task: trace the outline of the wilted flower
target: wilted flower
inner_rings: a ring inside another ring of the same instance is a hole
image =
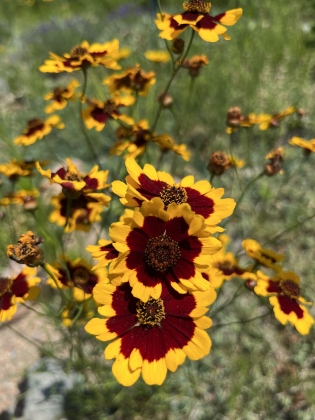
[[[25,264],[30,267],[34,267],[38,266],[42,264],[44,260],[44,255],[42,251],[38,246],[40,244],[44,241],[41,237],[36,237],[32,231],[28,231],[27,233],[22,235],[18,241],[18,245],[8,245],[7,250],[7,254],[9,258],[16,262],[20,264]]]
[[[189,75],[192,77],[196,77],[200,74],[200,69],[209,63],[208,58],[204,55],[196,55],[189,59],[184,60],[182,64],[183,67],[188,69],[189,71]]]
[[[281,174],[283,173],[282,166],[283,160],[283,156],[284,152],[282,147],[278,147],[280,148],[271,151],[266,157],[266,159],[269,159],[269,163],[266,164],[264,168],[265,168],[265,174],[269,176],[271,176],[275,175],[279,173]]]

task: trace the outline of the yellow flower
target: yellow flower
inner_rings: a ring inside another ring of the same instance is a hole
[[[36,199],[40,195],[38,190],[35,188],[31,190],[21,190],[14,192],[8,194],[0,200],[0,205],[5,206],[7,206],[11,204],[19,204],[24,206],[24,208],[29,210],[34,208],[37,206]],[[35,204],[34,202],[35,199]]]
[[[51,115],[53,116],[48,117],[45,121],[37,118],[30,120],[27,124],[27,128],[24,130],[22,135],[15,138],[14,143],[19,146],[28,146],[34,143],[50,133],[53,127],[55,128],[62,129],[64,128],[64,124],[61,121],[60,117],[56,115]]]
[[[194,292],[190,294],[181,294],[163,284],[159,298],[152,298],[145,302],[141,301],[132,295],[129,282],[117,287],[101,282],[94,289],[93,294],[96,301],[102,305],[97,311],[107,319],[94,318],[88,322],[85,328],[88,333],[95,335],[99,341],[112,341],[105,350],[105,359],[116,359],[112,367],[112,371],[118,382],[126,387],[134,384],[142,374],[143,380],[149,385],[160,385],[164,382],[168,370],[173,372],[177,370],[178,366],[184,363],[186,356],[193,360],[198,360],[210,353],[211,341],[208,335],[204,330],[212,326],[212,320],[204,315],[207,311],[207,306],[213,303],[216,297],[215,291],[211,288],[203,292]]]
[[[20,176],[25,177],[34,175],[33,174],[33,168],[35,168],[35,161],[18,161],[14,159],[8,163],[0,165],[0,173],[1,173],[7,177],[12,181],[13,181],[17,180]]]
[[[286,109],[278,113],[270,115],[271,114],[261,114],[257,116],[257,124],[260,124],[259,129],[264,131],[269,129],[272,128],[276,128],[279,126],[279,122],[287,116],[292,114],[297,111],[295,107],[289,107]]]
[[[67,87],[63,88],[57,87],[51,92],[45,95],[44,99],[47,100],[52,101],[52,103],[46,106],[45,111],[48,114],[58,110],[64,109],[66,106],[69,100],[75,100],[75,89],[81,84],[75,79],[69,83]]]
[[[281,271],[281,267],[278,263],[284,260],[284,255],[276,253],[266,248],[262,248],[260,244],[256,241],[252,239],[246,239],[241,243],[244,249],[248,256],[255,260],[258,263],[266,267],[271,268],[276,272]]]
[[[284,325],[288,322],[295,327],[300,334],[304,335],[308,334],[311,327],[314,323],[314,319],[308,312],[304,305],[300,304],[311,304],[300,296],[300,278],[293,272],[280,272],[271,278],[259,270],[257,273],[257,284],[254,290],[257,295],[264,296],[270,296],[269,300],[274,309],[275,317]]]
[[[235,206],[234,200],[229,198],[225,199],[221,198],[224,193],[224,188],[217,189],[212,187],[208,181],[204,180],[195,182],[194,177],[190,175],[181,180],[178,184],[174,180],[168,173],[157,171],[152,165],[146,164],[142,170],[133,158],[128,158],[126,161],[126,168],[129,174],[126,179],[126,184],[120,181],[113,181],[112,186],[113,192],[121,197],[122,204],[133,207],[137,207],[143,202],[149,202],[153,197],[161,197],[166,209],[172,203],[181,204],[186,203],[190,206],[192,211],[205,218],[205,221],[211,232],[222,231],[222,228],[216,226],[222,219],[231,215]]]
[[[188,27],[190,27],[197,32],[201,38],[207,42],[217,42],[220,34],[225,40],[229,40],[231,38],[226,33],[227,29],[222,25],[230,26],[234,25],[240,18],[242,16],[243,10],[240,8],[229,10],[218,15],[214,16],[209,15],[211,4],[203,0],[187,0],[183,5],[185,12],[174,15],[163,14],[162,17],[158,12],[157,16],[158,18],[155,22],[159,30],[161,30],[160,37],[169,40],[175,39]]]
[[[170,61],[170,55],[168,52],[161,50],[147,50],[144,55],[149,60],[158,63],[165,63]]]
[[[129,55],[129,50],[119,50],[119,41],[115,38],[113,41],[102,44],[96,43],[89,45],[88,41],[84,41],[79,45],[74,47],[70,53],[65,53],[62,57],[50,52],[50,59],[45,61],[44,65],[40,66],[39,69],[42,72],[54,73],[67,72],[71,72],[82,69],[85,69],[90,66],[96,66],[100,65],[114,70],[118,70],[121,68],[116,61]]]
[[[308,141],[302,138],[294,136],[289,142],[292,146],[297,146],[302,147],[306,155],[308,155],[315,151],[315,139],[312,139]]]
[[[152,71],[148,73],[142,71],[138,63],[134,68],[130,68],[124,71],[123,73],[109,76],[103,83],[109,86],[109,89],[112,94],[117,92],[136,93],[141,96],[145,96],[148,94],[150,86],[156,83],[155,75],[156,74]]]
[[[117,94],[110,99],[104,102],[94,99],[96,100],[89,101],[89,107],[82,112],[82,117],[84,120],[87,128],[90,129],[95,128],[96,131],[101,131],[105,126],[108,119],[119,120],[131,126],[134,122],[132,118],[124,114],[121,114],[119,110],[120,107],[124,107],[132,105],[135,101],[135,99],[132,95],[128,96],[121,96]]]

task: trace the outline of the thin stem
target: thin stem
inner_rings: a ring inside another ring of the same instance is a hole
[[[216,315],[216,314],[235,301],[236,298],[240,295],[239,292],[242,287],[243,287],[243,283],[241,283],[234,294],[231,299],[230,299],[226,302],[220,306],[212,314],[210,311],[210,316],[212,317]]]
[[[31,306],[29,306],[23,302],[21,302],[21,306],[22,305],[28,309],[31,310],[37,314],[41,316],[46,316],[46,314],[38,311]]]
[[[59,290],[61,294],[65,297],[65,299],[72,301],[64,292],[60,286],[57,280],[52,272],[48,269],[46,264],[44,263],[40,264],[40,265],[49,276],[54,282],[56,286]]]
[[[98,165],[101,170],[102,166],[97,154],[89,137],[86,131],[83,118],[82,117],[82,106],[87,86],[87,71],[84,67],[83,69],[84,81],[83,85],[82,98],[79,102],[80,120],[81,128],[88,147],[95,161]]]
[[[216,174],[214,173],[212,173],[210,177],[210,184],[211,184]]]
[[[184,107],[184,110],[182,118],[180,118],[180,121],[178,129],[178,140],[181,136],[182,138],[182,133],[186,131],[185,130],[187,122],[186,113],[187,115],[188,105],[189,101],[192,96],[192,94],[195,82],[195,77],[190,77],[190,82],[188,91]],[[182,121],[183,123],[182,128],[181,125]]]
[[[235,138],[235,134],[233,130],[232,133],[230,135],[230,147],[229,145],[230,153],[230,157],[232,162],[234,162],[234,168],[236,176],[241,192],[243,192],[242,184],[238,173],[237,166],[235,163],[233,155],[233,147]]]
[[[68,196],[67,203],[66,216],[66,220],[64,228],[64,232],[66,228],[67,228],[69,220],[71,210],[72,198],[69,198]]]
[[[152,125],[151,131],[154,132],[161,114],[161,112],[163,108],[163,100],[165,96],[166,96],[175,77],[181,68],[183,62],[187,56],[191,47],[195,33],[194,29],[193,31],[192,29],[191,37],[188,46],[184,55],[179,61],[180,61],[176,68],[174,68],[170,78],[164,90],[163,94],[163,98],[161,98],[161,101],[154,121]]]
[[[212,330],[214,328],[221,328],[229,325],[236,324],[242,324],[249,323],[258,319],[261,319],[267,316],[272,312],[270,311],[268,311],[268,312],[262,315],[254,317],[253,318],[242,321],[234,321],[227,323],[219,323],[212,326]]]
[[[268,240],[263,243],[264,246],[266,244],[272,242],[276,239],[277,239],[286,233],[302,225],[309,220],[313,219],[315,216],[315,214],[313,214],[313,215],[307,218],[301,222],[299,222],[278,233],[273,236]]]

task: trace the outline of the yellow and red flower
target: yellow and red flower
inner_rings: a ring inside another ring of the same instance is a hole
[[[300,278],[293,272],[280,272],[271,278],[266,275],[262,272],[258,270],[257,275],[257,284],[254,290],[257,295],[264,296],[270,296],[269,301],[273,308],[275,316],[284,326],[288,322],[295,327],[300,334],[304,335],[308,334],[311,327],[315,322],[312,316],[308,312],[304,304],[311,304],[300,296]]]
[[[118,257],[119,253],[114,247],[112,241],[103,239],[98,240],[98,245],[90,245],[86,247],[86,250],[91,253],[93,259],[98,260],[98,263],[92,268],[95,269],[99,267],[106,267]]]
[[[102,190],[109,187],[111,185],[106,183],[108,175],[108,170],[104,171],[103,170],[99,171],[97,165],[92,168],[88,175],[85,175],[79,172],[77,168],[68,157],[66,160],[67,166],[67,170],[63,167],[59,169],[54,173],[50,169],[46,170],[42,170],[40,163],[36,161],[36,166],[41,175],[49,179],[51,183],[56,183],[62,186],[65,195],[70,194],[72,198],[77,198],[82,193],[88,194],[90,191]],[[110,201],[110,197],[108,197],[108,201]]]
[[[119,50],[119,41],[115,38],[114,40],[103,44],[96,43],[89,45],[88,41],[84,41],[79,45],[75,46],[70,53],[65,53],[63,57],[51,52],[50,55],[50,59],[45,61],[44,65],[40,66],[39,68],[40,72],[49,73],[72,72],[78,70],[87,68],[91,66],[96,66],[100,65],[114,70],[118,70],[121,68],[116,61],[129,55],[129,50]]]
[[[187,203],[179,205],[171,203],[165,211],[163,202],[160,198],[156,197],[149,202],[143,202],[140,211],[134,211],[133,218],[112,224],[110,230],[110,236],[113,241],[113,245],[120,253],[117,259],[109,266],[109,278],[115,286],[128,281],[131,285],[133,295],[145,302],[152,298],[156,299],[160,297],[163,283],[167,283],[180,293],[185,293],[189,290],[207,290],[211,285],[202,277],[201,270],[205,271],[208,267],[210,256],[221,248],[221,244],[217,239],[210,237],[205,225],[203,217],[195,214]]]
[[[201,38],[207,42],[217,42],[220,34],[225,40],[229,40],[231,38],[226,33],[227,29],[222,25],[230,26],[234,25],[239,20],[242,15],[243,11],[241,8],[233,9],[214,16],[209,15],[211,4],[203,0],[189,0],[183,3],[184,13],[174,15],[164,14],[157,14],[158,19],[155,22],[159,30],[161,30],[160,37],[169,40],[175,39],[188,27],[190,27],[197,32]]]
[[[257,119],[256,123],[259,124],[259,129],[263,131],[267,130],[271,128],[276,128],[279,126],[279,122],[285,118],[287,116],[292,114],[296,112],[297,110],[296,108],[291,106],[286,109],[285,110],[278,113],[272,114],[263,114],[257,115]]]
[[[78,301],[82,301],[91,297],[93,289],[98,282],[107,280],[107,271],[105,267],[100,267],[92,271],[92,265],[87,263],[84,259],[79,258],[72,260],[67,257],[66,258],[59,261],[61,262],[56,261],[53,266],[49,264],[46,264],[48,269],[51,271],[57,281],[57,285],[50,277],[47,281],[47,284],[54,288],[60,287],[58,288],[72,289],[74,299]]]
[[[204,315],[207,311],[206,306],[210,305],[216,298],[216,294],[212,288],[204,292],[194,292],[190,294],[180,294],[167,285],[163,284],[160,296],[156,298],[152,298],[145,302],[141,301],[133,296],[130,285],[126,283],[118,287],[102,282],[95,287],[93,295],[96,301],[104,305],[98,309],[100,314],[107,317],[106,319],[94,318],[85,326],[86,331],[96,336],[98,340],[105,341],[114,340],[106,347],[104,355],[106,359],[116,359],[112,367],[112,371],[118,382],[125,386],[131,386],[137,381],[141,374],[145,382],[150,385],[160,385],[164,382],[168,370],[175,372],[180,364],[184,363],[186,356],[193,360],[198,360],[210,353],[211,343],[210,337],[204,330],[212,326],[212,320]]]
[[[104,80],[104,84],[108,85],[110,93],[113,94],[117,92],[135,93],[141,96],[145,96],[148,94],[150,86],[156,83],[155,74],[153,71],[147,73],[141,70],[140,64],[136,64],[135,68],[130,68],[126,70],[120,74],[115,74],[110,76]]]
[[[33,170],[35,167],[35,161],[18,161],[14,159],[8,163],[0,165],[0,172],[12,181],[16,181],[20,176],[24,177],[33,176]]]
[[[212,232],[223,230],[216,226],[222,219],[231,215],[235,207],[235,203],[233,199],[221,199],[224,192],[223,188],[216,189],[211,187],[210,182],[203,180],[195,183],[193,176],[187,176],[180,183],[176,183],[169,173],[157,171],[152,165],[146,164],[142,170],[133,158],[126,159],[126,167],[129,174],[126,178],[126,184],[120,181],[114,181],[112,184],[113,192],[121,197],[122,204],[133,207],[140,206],[142,202],[147,202],[154,197],[160,197],[166,209],[170,203],[180,204],[185,203],[189,204],[193,212],[204,217],[207,225],[212,227]]]
[[[101,220],[100,214],[104,211],[104,206],[108,207],[108,203],[112,199],[103,193],[82,193],[77,199],[72,199],[68,223],[65,229],[66,232],[71,232],[75,230],[89,231],[92,224]],[[65,194],[61,193],[57,196],[52,196],[51,203],[55,208],[49,217],[49,222],[55,223],[59,226],[65,226],[67,216],[68,198]]]
[[[80,84],[75,78],[64,88],[57,87],[51,92],[45,95],[44,100],[48,100],[53,102],[46,106],[45,112],[49,114],[55,111],[61,110],[65,108],[69,100],[73,100],[76,98],[75,94],[75,90]]]
[[[247,239],[242,242],[242,245],[247,255],[263,266],[270,268],[277,272],[281,271],[282,267],[278,264],[284,260],[284,255],[276,253],[266,248],[262,248],[260,244],[256,241],[252,239]]]
[[[104,102],[95,99],[95,100],[88,101],[89,107],[82,111],[82,117],[84,120],[87,128],[90,129],[95,128],[96,131],[101,131],[105,126],[108,119],[119,120],[131,126],[134,122],[132,118],[124,114],[120,114],[119,108],[128,106],[132,105],[135,101],[135,97],[131,95],[127,96],[121,96],[117,94],[110,99]]]
[[[25,267],[19,274],[11,278],[9,277],[0,277],[0,321],[3,322],[11,319],[16,312],[17,308],[17,303],[25,302],[25,300],[32,300],[36,299],[40,291],[39,287],[37,285],[42,280],[38,277],[35,277],[37,270],[36,268]]]
[[[232,252],[227,252],[226,248],[231,239],[228,236],[223,234],[218,237],[219,240],[222,244],[222,248],[209,259],[210,266],[208,270],[203,273],[203,277],[209,281],[212,287],[216,288],[220,288],[224,281],[228,281],[235,277],[240,278],[244,280],[256,280],[256,275],[251,272],[252,266],[246,267],[244,268],[240,267],[236,258]]]
[[[46,121],[36,118],[28,121],[27,126],[24,130],[22,135],[15,138],[14,143],[19,146],[28,146],[34,143],[38,140],[40,140],[51,132],[53,128],[63,129],[64,125],[61,121],[60,117],[56,115],[52,115],[45,120]]]
[[[25,210],[32,210],[37,207],[37,202],[36,198],[40,195],[38,190],[35,188],[31,190],[21,190],[10,193],[9,193],[4,197],[0,199],[0,206],[7,206],[13,204],[19,204],[24,206]]]
[[[294,136],[289,142],[292,146],[297,146],[302,148],[306,155],[308,155],[315,151],[315,139],[312,139],[308,141],[302,138]]]
[[[110,149],[110,154],[119,156],[126,152],[125,159],[130,157],[135,158],[145,153],[146,149],[150,142],[158,145],[163,152],[173,151],[175,153],[181,156],[184,160],[188,161],[190,157],[190,153],[184,144],[179,145],[175,144],[173,138],[166,134],[159,135],[150,131],[148,121],[146,120],[142,120],[130,127],[119,127],[116,132],[116,136],[118,140],[114,146]]]

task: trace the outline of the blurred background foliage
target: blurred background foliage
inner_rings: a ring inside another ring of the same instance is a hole
[[[199,179],[209,178],[206,166],[211,152],[219,150],[229,151],[229,137],[225,131],[225,115],[230,106],[240,106],[244,113],[276,113],[292,105],[307,111],[302,121],[290,116],[277,128],[263,133],[257,127],[236,133],[235,155],[247,163],[239,172],[244,186],[261,171],[267,153],[274,147],[285,146],[284,174],[259,180],[250,190],[226,228],[232,239],[232,250],[239,252],[243,238],[251,237],[286,255],[285,270],[295,270],[301,277],[306,299],[315,300],[314,270],[314,219],[302,223],[315,212],[315,179],[313,175],[315,157],[303,158],[301,150],[287,146],[287,142],[294,134],[309,139],[314,138],[315,26],[315,1],[267,0],[260,2],[249,0],[227,0],[213,3],[214,15],[228,8],[242,7],[245,13],[238,24],[228,30],[232,41],[207,44],[197,37],[191,53],[206,54],[210,62],[195,82],[192,96],[187,98],[190,80],[183,69],[169,92],[174,98],[174,115],[165,110],[156,131],[171,133],[178,143],[185,142],[193,154],[188,165],[179,158],[165,157],[162,168],[179,177],[192,173]],[[249,323],[243,322],[262,313],[258,301],[250,292],[246,292],[216,316],[217,326],[210,330],[213,348],[209,356],[198,362],[187,362],[160,387],[150,387],[140,381],[132,387],[124,389],[116,382],[94,341],[86,337],[85,357],[79,355],[75,369],[85,374],[86,382],[69,392],[65,401],[65,416],[69,419],[171,419],[260,420],[264,419],[311,420],[315,419],[315,332],[303,338],[292,327],[283,327],[272,316]],[[45,116],[43,95],[59,84],[65,84],[69,76],[42,74],[37,70],[51,51],[61,55],[83,40],[102,43],[117,37],[122,47],[131,49],[133,54],[122,63],[129,67],[139,61],[145,70],[153,69],[158,75],[157,83],[146,98],[142,99],[136,111],[137,115],[152,122],[157,108],[156,97],[165,87],[171,64],[153,64],[145,59],[143,52],[148,49],[162,49],[164,45],[153,22],[156,6],[154,1],[86,0],[0,0],[0,120],[1,164],[15,158],[44,160],[55,154],[62,161],[68,156],[82,160],[88,170],[92,164],[84,146],[80,144],[81,135],[74,103],[70,104],[61,114],[67,129],[50,134],[48,142],[42,141],[31,147],[16,149],[11,141],[24,129],[27,119]],[[45,237],[47,261],[57,256],[62,229],[50,225],[43,233],[41,226],[47,225],[44,207],[39,206],[36,222],[29,216],[21,216],[16,209],[1,219],[1,266],[6,267],[5,247],[18,237],[22,228],[36,231]],[[90,134],[110,170],[119,164],[120,158],[106,158],[115,138],[110,126],[103,132]],[[234,171],[230,171],[219,178],[215,178],[212,185],[225,188],[227,197],[240,197]],[[103,98],[98,84],[106,75],[105,69],[95,68],[88,84],[88,95]],[[88,257],[82,234],[74,233],[66,245],[77,255]],[[240,284],[240,279],[224,284],[220,299],[228,301]],[[170,13],[182,10],[180,0],[161,1],[163,10]],[[157,161],[157,150],[153,148],[148,151],[151,164]],[[289,227],[301,223],[300,227],[274,237]],[[70,338],[61,332],[60,348]],[[112,212],[110,221],[116,220],[119,210]],[[27,188],[29,181],[22,180],[19,186]],[[71,74],[82,82],[81,73]],[[9,188],[3,180],[2,192]],[[222,327],[221,323],[237,322]],[[178,123],[182,128],[178,136]]]

